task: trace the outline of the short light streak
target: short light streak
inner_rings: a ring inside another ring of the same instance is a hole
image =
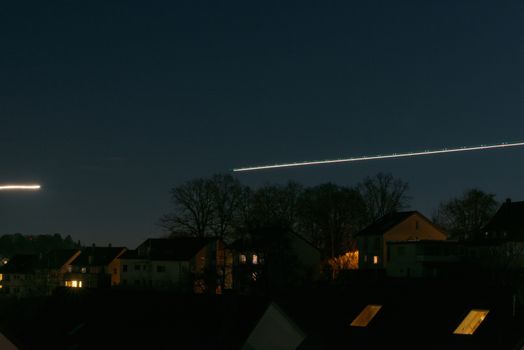
[[[524,146],[524,142],[515,142],[513,143],[503,143],[491,145],[484,145],[469,147],[451,148],[447,148],[436,150],[428,150],[416,152],[398,153],[384,155],[364,156],[341,159],[314,161],[309,161],[290,163],[279,164],[237,168],[233,169],[234,172],[242,172],[271,169],[295,167],[315,165],[352,162],[357,162],[361,161],[398,158],[413,157],[449,153],[464,152],[484,150],[503,148],[516,147]]]
[[[0,185],[0,190],[37,190],[41,189],[41,186],[39,185]]]

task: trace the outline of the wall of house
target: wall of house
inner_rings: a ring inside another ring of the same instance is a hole
[[[383,236],[378,235],[374,236],[357,237],[357,243],[359,250],[359,268],[372,269],[383,269],[387,267],[388,263],[388,242],[403,241],[432,240],[446,240],[447,236],[427,219],[418,213],[415,213],[406,219],[386,232]]]
[[[120,281],[119,285],[123,287],[134,288],[138,288],[145,287],[149,285],[150,277],[150,271],[151,267],[149,261],[144,259],[116,259],[120,261],[119,265],[120,275]]]
[[[382,258],[380,264],[382,268],[387,267],[388,256],[387,245],[388,242],[397,241],[428,240],[446,240],[447,236],[440,230],[420,214],[415,213],[399,224],[384,234],[382,245]]]

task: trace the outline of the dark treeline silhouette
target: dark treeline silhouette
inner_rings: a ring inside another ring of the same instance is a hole
[[[324,257],[334,257],[354,248],[354,235],[366,225],[383,215],[407,208],[409,204],[408,184],[390,174],[379,173],[373,177],[368,177],[355,186],[351,187],[328,183],[312,187],[305,187],[295,182],[284,184],[269,184],[256,189],[242,185],[239,180],[230,175],[218,174],[211,177],[191,180],[171,190],[173,210],[161,218],[160,225],[172,236],[217,237],[229,242],[239,239],[247,239],[256,240],[258,246],[285,247],[284,236],[267,232],[293,232],[312,242],[321,252]]]
[[[7,234],[0,236],[0,257],[11,257],[16,254],[35,254],[47,252],[53,249],[66,249],[79,247],[79,243],[75,243],[69,235],[62,237],[62,235],[58,233],[53,234],[33,235],[24,235],[20,233],[13,234]]]

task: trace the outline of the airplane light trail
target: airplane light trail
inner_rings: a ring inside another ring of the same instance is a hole
[[[233,172],[242,172],[271,169],[294,167],[327,164],[353,162],[372,160],[398,158],[413,157],[437,154],[463,152],[493,149],[524,146],[524,142],[515,142],[513,143],[503,143],[492,145],[484,145],[469,147],[451,148],[447,148],[436,150],[429,150],[416,152],[400,153],[396,153],[384,155],[365,156],[342,159],[315,161],[308,161],[292,163],[246,167],[233,169]]]
[[[0,185],[0,190],[38,190],[42,187],[39,185]]]

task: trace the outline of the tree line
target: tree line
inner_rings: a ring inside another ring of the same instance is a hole
[[[7,234],[0,236],[0,257],[11,257],[16,254],[36,254],[46,252],[55,249],[68,249],[80,247],[80,242],[75,243],[72,239],[70,235],[63,237],[60,233],[37,235],[24,235],[20,233],[16,233],[14,234]]]
[[[312,187],[305,187],[295,181],[284,184],[269,184],[256,189],[241,184],[239,180],[228,174],[218,174],[211,177],[190,180],[171,190],[172,211],[161,218],[160,225],[172,236],[215,237],[230,242],[235,240],[260,236],[262,231],[267,236],[269,231],[292,231],[307,239],[320,249],[325,257],[334,257],[354,247],[354,235],[366,225],[385,214],[406,208],[409,204],[408,187],[407,183],[388,174],[380,173],[372,177],[368,177],[354,187],[350,187],[327,183]]]
[[[173,210],[161,217],[160,224],[171,236],[216,237],[228,242],[265,235],[268,240],[272,239],[270,232],[282,232],[291,231],[307,239],[321,251],[324,257],[335,257],[355,248],[355,234],[374,221],[387,214],[409,208],[411,199],[408,194],[409,184],[387,172],[367,177],[354,186],[343,186],[332,183],[327,183],[309,187],[291,181],[285,184],[268,184],[258,188],[252,188],[244,185],[236,178],[228,174],[217,174],[210,177],[190,180],[172,189],[170,193]],[[499,205],[493,194],[486,193],[478,189],[466,190],[461,196],[440,203],[432,218],[439,225],[447,232],[452,239],[464,239],[476,237],[481,229],[494,214]]]

